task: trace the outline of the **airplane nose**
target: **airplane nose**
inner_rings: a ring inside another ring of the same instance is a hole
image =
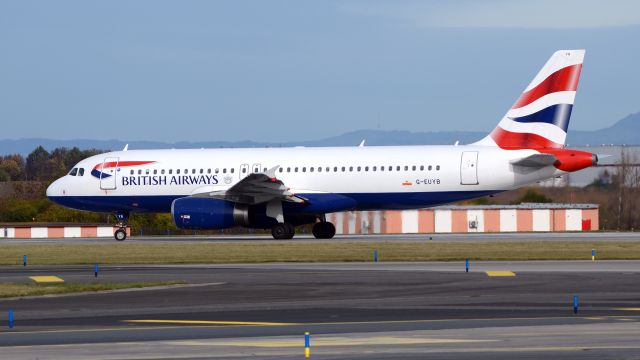
[[[64,195],[62,188],[61,190],[60,178],[49,185],[46,191],[46,196],[49,198],[60,196]]]

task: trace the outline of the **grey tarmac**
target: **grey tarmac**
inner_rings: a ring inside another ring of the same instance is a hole
[[[104,266],[96,280],[91,266],[0,266],[0,282],[27,282],[32,275],[57,275],[69,282],[125,282],[183,280],[194,286],[165,287],[143,290],[0,300],[0,350],[3,358],[26,359],[142,358],[147,359],[258,358],[273,359],[302,358],[304,331],[312,333],[312,358],[351,359],[494,358],[619,358],[640,356],[640,261],[533,261],[529,262],[472,262],[470,272],[466,273],[462,262],[264,264]],[[8,307],[15,312],[15,327],[10,330],[5,326]],[[505,270],[514,272],[515,276],[491,277],[484,271]],[[579,295],[580,305],[577,315],[572,312],[573,295]]]

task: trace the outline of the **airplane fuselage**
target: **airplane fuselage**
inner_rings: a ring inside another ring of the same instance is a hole
[[[300,197],[311,200],[340,195],[353,199],[353,207],[346,209],[336,209],[332,206],[314,208],[313,214],[355,209],[402,209],[427,207],[491,194],[556,176],[562,172],[551,166],[525,172],[510,164],[511,160],[535,154],[535,150],[519,150],[507,151],[496,147],[474,146],[373,146],[365,147],[213,149],[179,150],[132,150],[106,153],[83,160],[75,168],[83,169],[83,176],[68,175],[53,183],[47,195],[59,204],[78,209],[109,212],[169,212],[174,199],[199,193],[229,189],[250,173],[263,172],[278,165],[275,176]],[[109,168],[102,164],[115,164]]]

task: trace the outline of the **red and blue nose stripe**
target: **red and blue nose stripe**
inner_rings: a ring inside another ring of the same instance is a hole
[[[98,163],[91,171],[91,175],[99,179],[109,178],[111,175],[103,171],[110,168],[116,168],[132,166],[137,166],[151,164],[156,162],[154,161],[123,161],[117,162],[112,162]]]

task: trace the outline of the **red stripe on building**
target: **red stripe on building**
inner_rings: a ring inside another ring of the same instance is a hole
[[[533,211],[531,210],[527,210],[523,209],[516,212],[517,227],[517,231],[533,231]]]
[[[468,232],[467,214],[467,210],[451,210],[452,218],[452,227],[451,231],[455,233],[460,232]]]

